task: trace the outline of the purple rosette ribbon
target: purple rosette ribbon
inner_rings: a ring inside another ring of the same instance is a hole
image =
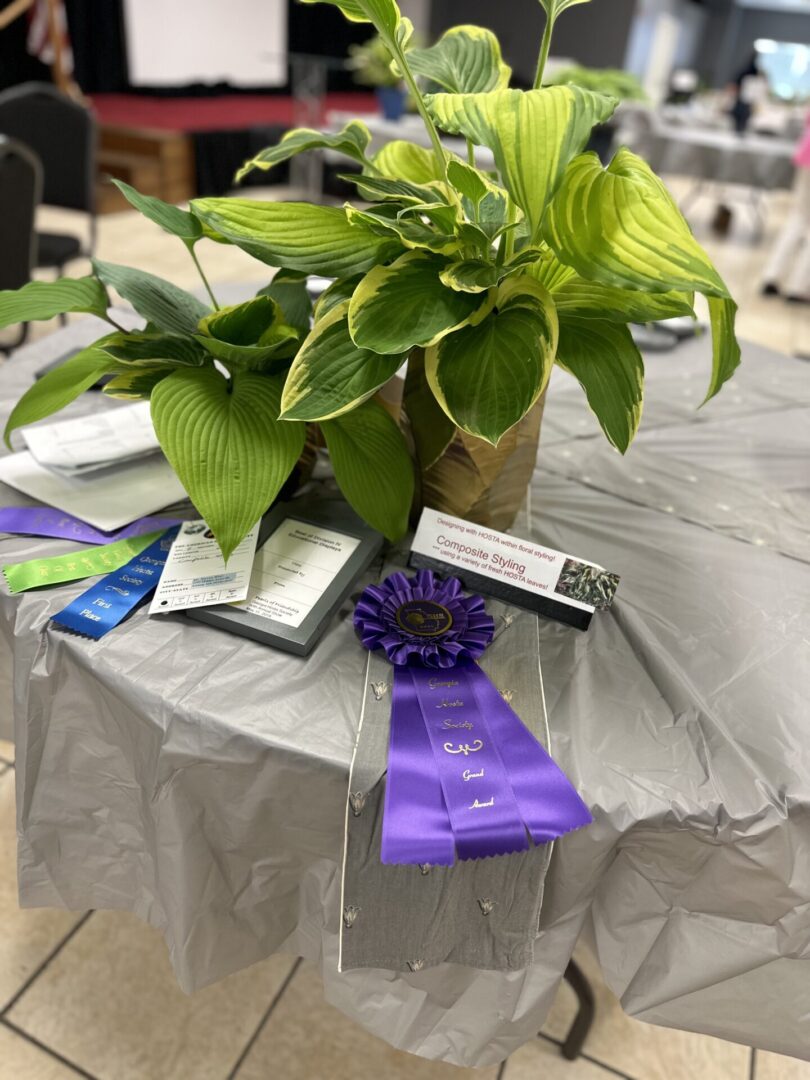
[[[395,668],[381,854],[382,863],[453,865],[455,858],[472,859],[527,850],[531,841],[543,844],[592,822],[591,815],[569,781],[476,663],[494,637],[494,624],[480,596],[465,596],[458,578],[442,579],[425,569],[411,578],[399,572],[364,590],[355,609],[354,624],[366,649],[381,649]]]

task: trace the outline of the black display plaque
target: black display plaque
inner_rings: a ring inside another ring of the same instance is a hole
[[[309,654],[326,629],[330,620],[351,590],[356,581],[380,551],[384,542],[383,537],[363,522],[344,501],[327,498],[306,496],[275,505],[264,517],[261,523],[257,553],[287,520],[327,530],[355,539],[359,542],[298,626],[228,605],[191,609],[184,613],[187,617],[300,656]]]

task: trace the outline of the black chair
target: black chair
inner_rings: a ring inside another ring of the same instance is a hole
[[[36,253],[35,214],[42,192],[42,166],[32,150],[18,141],[0,135],[0,259],[0,290],[20,288],[30,280]],[[7,352],[23,343],[27,336],[28,324],[22,324],[18,339],[12,343],[0,343],[0,350]]]
[[[44,204],[83,211],[89,215],[88,237],[84,243],[79,236],[60,233],[38,233],[35,266],[53,268],[61,272],[66,263],[76,258],[93,254],[96,236],[95,197],[97,132],[93,114],[51,85],[43,83],[25,83],[0,93],[0,133],[21,141],[31,148],[41,160],[44,176],[42,200]]]

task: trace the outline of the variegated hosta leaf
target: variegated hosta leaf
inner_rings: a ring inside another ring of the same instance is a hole
[[[384,145],[373,158],[373,166],[386,178],[401,180],[418,185],[425,185],[435,181],[443,181],[445,176],[440,172],[435,153],[417,144],[403,140],[392,140]]]
[[[402,256],[389,266],[377,267],[365,276],[354,292],[349,306],[349,329],[356,345],[383,354],[403,353],[414,345],[428,346],[482,314],[488,301],[486,296],[457,292],[446,287],[440,279],[440,274],[447,264],[447,260],[425,252],[413,251]]]
[[[594,153],[584,154],[570,164],[563,182],[550,207],[544,230],[544,238],[562,262],[574,268],[583,277],[623,288],[659,292],[672,290],[699,291],[712,295],[728,296],[726,287],[660,180],[641,158],[622,148],[605,170]]]
[[[229,380],[212,368],[177,370],[157,384],[151,394],[151,415],[161,447],[201,516],[212,530],[226,560],[274,500],[303,450],[306,426],[278,420],[282,377],[237,370]]]
[[[615,107],[614,99],[570,86],[527,91],[499,90],[484,94],[435,94],[425,99],[429,111],[438,125],[446,131],[462,135],[491,149],[503,183],[514,200],[525,213],[533,240],[538,237],[546,207],[562,180],[569,162],[583,150],[594,126],[608,119]]]
[[[314,421],[335,417],[355,407],[370,397],[395,374],[406,358],[408,353],[381,356],[356,346],[349,333],[348,322],[349,301],[344,301],[316,324],[302,345],[288,372],[281,401],[283,419]]]
[[[300,0],[308,4],[325,2],[338,7],[349,20],[357,22],[371,22],[382,35],[396,36],[401,19],[399,9],[394,0]]]
[[[681,316],[694,316],[693,294],[674,290],[663,293],[652,293],[620,288],[584,279],[572,268],[562,263],[548,250],[527,267],[525,271],[538,279],[552,294],[561,321],[569,317],[605,320],[621,323],[635,322],[642,323]],[[514,261],[520,263],[522,252]]]
[[[341,416],[323,422],[321,426],[329,452],[337,483],[349,503],[362,518],[393,542],[397,540],[406,532],[414,488],[413,463],[399,427],[384,408],[375,401],[369,400]]]
[[[401,252],[401,246],[395,238],[382,237],[361,224],[348,222],[345,210],[305,203],[264,202],[232,198],[205,198],[192,201],[192,210],[204,223],[231,242],[266,264],[332,277],[342,277],[367,270]]]
[[[399,208],[394,204],[382,204],[370,210],[362,210],[346,204],[345,208],[350,221],[362,223],[382,234],[392,234],[397,237],[405,248],[412,249],[422,248],[437,252],[455,252],[459,246],[459,242],[453,232],[438,232],[420,220],[416,215],[411,219],[403,217]]]
[[[69,312],[86,312],[105,317],[109,302],[105,288],[96,277],[89,276],[77,279],[62,278],[52,282],[32,281],[18,289],[0,291],[0,328],[24,322],[50,319],[57,315]]]
[[[604,320],[571,318],[560,320],[557,363],[574,375],[584,390],[589,404],[609,441],[623,454],[635,436],[642,413],[644,371],[643,360],[627,326]]]
[[[494,241],[509,221],[509,198],[506,191],[495,184],[481,170],[460,161],[454,160],[448,163],[447,179],[462,198],[462,205],[468,218],[475,221],[477,225],[485,234],[490,245]]]
[[[414,73],[427,78],[450,93],[478,93],[507,87],[511,76],[511,69],[502,59],[500,46],[497,37],[489,30],[473,25],[460,25],[447,30],[434,46],[427,48],[412,48],[405,55],[409,66]]]
[[[337,134],[325,134],[313,129],[301,128],[288,131],[279,143],[262,151],[257,155],[245,162],[235,175],[235,182],[239,182],[255,169],[266,171],[300,153],[318,149],[330,149],[345,155],[362,165],[369,165],[365,152],[371,139],[371,135],[366,125],[361,120],[352,120]]]
[[[112,359],[127,367],[147,366],[157,364],[173,367],[181,366],[190,367],[199,367],[205,365],[207,358],[205,353],[190,336],[152,332],[134,332],[132,333],[113,333],[101,341],[96,343],[96,347],[104,352]]]
[[[440,273],[440,279],[447,287],[461,292],[476,293],[484,292],[496,285],[500,278],[501,274],[498,267],[494,264],[479,260],[462,260],[450,264]]]
[[[497,445],[502,436],[528,412],[546,386],[557,348],[558,320],[551,296],[539,282],[525,274],[506,278],[497,291],[495,307],[478,325],[465,327],[445,338],[426,352],[426,374],[433,393],[451,420],[470,434]]]
[[[372,175],[345,174],[341,178],[356,185],[361,196],[370,201],[392,200],[415,205],[449,205],[447,195],[440,185],[436,183],[418,184],[405,179],[371,176]]]
[[[328,313],[345,300],[350,299],[357,286],[362,279],[362,275],[353,275],[353,276],[336,280],[321,294],[316,303],[313,314],[316,322],[325,317]]]
[[[716,394],[726,380],[730,378],[740,362],[740,348],[735,335],[735,320],[737,309],[736,303],[731,298],[721,298],[708,296],[713,342],[713,365],[711,382],[704,403]]]
[[[291,356],[291,344],[299,341],[299,331],[285,323],[280,306],[269,295],[260,295],[244,303],[220,309],[201,320],[195,339],[212,356],[225,363],[231,369],[255,370],[272,369],[274,358]]]
[[[559,14],[568,8],[574,5],[589,2],[589,0],[540,0],[541,5],[543,6],[548,16],[551,20],[555,20]]]
[[[173,369],[166,364],[150,365],[145,364],[114,376],[111,380],[104,385],[102,391],[105,395],[119,399],[130,400],[142,400],[149,399],[156,385],[171,374]]]

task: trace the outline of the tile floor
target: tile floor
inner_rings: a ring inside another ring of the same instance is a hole
[[[19,911],[16,900],[13,745],[0,740],[0,1080],[197,1080],[438,1080],[469,1077],[484,1080],[606,1080],[612,1076],[648,1080],[810,1080],[810,1064],[697,1035],[654,1027],[628,1018],[598,976],[594,961],[584,951],[578,956],[597,988],[597,1020],[580,1061],[571,1064],[560,1058],[558,1046],[576,1010],[572,992],[563,983],[541,1037],[514,1054],[503,1067],[473,1071],[427,1062],[394,1050],[355,1026],[323,1001],[319,979],[313,968],[283,956],[275,957],[188,998],[176,987],[161,936],[128,914],[101,912],[79,914],[46,910]],[[785,215],[787,196],[769,197],[765,238],[756,243],[748,210],[741,205],[730,236],[719,242],[708,230],[712,202],[700,201],[691,215],[694,231],[710,252],[740,303],[739,334],[788,353],[810,352],[810,308],[759,296],[758,285],[763,255]],[[182,245],[132,212],[100,219],[98,256],[147,268],[187,288],[198,286],[195,270]],[[199,252],[213,283],[266,280],[266,270],[236,249],[209,245]],[[49,228],[66,228],[69,216],[51,211],[42,215]],[[37,335],[55,330],[56,322],[36,327]],[[71,272],[86,273],[86,267],[77,262]],[[676,196],[684,186],[673,181]]]

